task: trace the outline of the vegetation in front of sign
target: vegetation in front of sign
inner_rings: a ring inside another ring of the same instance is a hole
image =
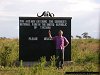
[[[0,39],[0,75],[7,75],[5,74],[10,75],[64,75],[65,72],[75,72],[73,71],[82,72],[98,72],[99,70],[98,65],[99,67],[99,42],[100,40],[94,39],[72,39],[71,43],[72,45],[71,44],[72,61],[74,62],[68,63],[66,64],[63,69],[56,69],[55,65],[56,61],[55,60],[55,56],[52,56],[50,62],[51,63],[47,65],[46,57],[41,57],[41,58],[38,64],[36,64],[30,67],[27,67],[23,66],[23,62],[21,59],[20,64],[20,66],[16,66],[16,64],[18,60],[19,48],[18,50],[19,44],[18,39],[9,39],[3,38],[5,39]]]

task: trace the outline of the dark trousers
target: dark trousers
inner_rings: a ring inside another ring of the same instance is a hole
[[[56,49],[56,67],[59,67],[57,68],[62,67],[63,67],[64,59],[64,50],[58,49]]]

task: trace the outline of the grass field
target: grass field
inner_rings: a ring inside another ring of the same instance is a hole
[[[55,64],[55,59],[54,57],[52,58],[50,63],[51,63],[50,65],[46,66],[45,65],[47,62],[45,57],[42,57],[40,60],[39,64],[34,65],[30,67],[24,67],[22,61],[20,62],[20,66],[16,66],[16,62],[18,61],[19,53],[19,44],[18,39],[0,39],[0,75],[64,75],[65,72],[99,72],[99,52],[100,48],[99,47],[100,43],[99,45],[100,40],[96,39],[72,39],[71,44],[72,42],[71,49],[72,59],[73,63],[69,64],[68,64],[62,69],[56,69]]]

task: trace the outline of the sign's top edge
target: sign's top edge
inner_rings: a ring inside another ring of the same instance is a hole
[[[67,19],[72,19],[72,17],[21,17],[21,16],[18,18],[27,18],[25,19],[30,18],[36,18],[41,19],[45,18],[46,20],[46,18],[50,19],[54,18],[54,19],[58,18]]]

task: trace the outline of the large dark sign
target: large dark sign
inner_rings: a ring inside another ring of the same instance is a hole
[[[68,60],[70,61],[71,59],[71,17],[19,17],[19,60],[28,61],[36,61],[40,59],[40,57],[45,56],[46,56],[46,59],[49,60],[51,56],[55,54],[55,46],[54,41],[49,38],[48,34],[48,30],[52,30],[51,31],[52,36],[56,36],[59,30],[61,30],[65,33],[63,35],[68,39],[69,43],[69,44],[65,49],[65,61]]]

